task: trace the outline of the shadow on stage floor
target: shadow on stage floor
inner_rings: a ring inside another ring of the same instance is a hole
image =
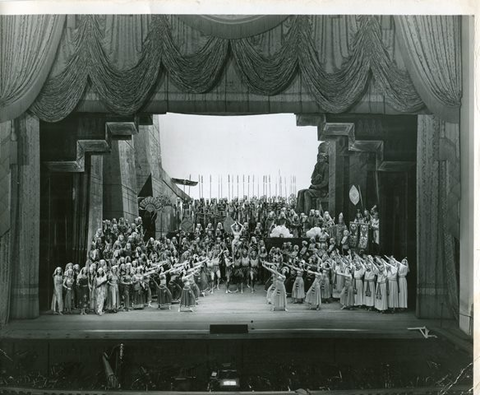
[[[416,318],[413,310],[389,315],[362,309],[342,310],[338,301],[323,305],[319,311],[310,309],[307,304],[287,304],[288,311],[271,311],[271,306],[266,303],[265,292],[262,286],[257,286],[254,294],[248,288],[244,294],[237,293],[225,294],[224,288],[200,298],[194,312],[178,312],[178,304],[173,304],[171,309],[158,309],[155,302],[142,310],[135,310],[127,312],[107,313],[102,316],[91,314],[84,316],[77,314],[58,316],[45,311],[38,319],[11,322],[0,331],[0,338],[7,339],[163,339],[201,338],[258,338],[315,337],[396,338],[422,338],[422,333],[407,329],[426,326],[431,330],[452,328],[456,325],[452,321],[426,320]],[[245,325],[249,329],[244,333],[216,334],[210,333],[211,325],[233,325]]]

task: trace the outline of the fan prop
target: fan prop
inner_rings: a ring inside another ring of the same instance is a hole
[[[151,197],[152,196],[144,198],[140,203],[139,206],[142,209],[151,213],[157,212],[162,210],[166,206],[170,206],[171,204],[170,200],[165,196],[161,196]]]

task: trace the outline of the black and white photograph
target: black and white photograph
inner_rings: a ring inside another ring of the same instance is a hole
[[[474,314],[478,268],[476,188],[478,184],[478,137],[474,136],[476,40],[475,4],[462,13],[445,10],[365,8],[333,12],[318,5],[269,8],[260,14],[253,8],[197,12],[197,8],[128,8],[128,1],[101,8],[43,9],[0,7],[0,394],[166,394],[206,393],[325,394],[473,394],[477,385]]]

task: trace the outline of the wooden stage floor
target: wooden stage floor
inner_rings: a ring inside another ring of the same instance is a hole
[[[361,309],[353,310],[341,310],[339,302],[322,305],[321,311],[310,310],[307,304],[287,304],[288,311],[271,311],[271,305],[266,304],[264,286],[257,286],[257,291],[251,294],[249,289],[244,293],[225,294],[224,289],[200,298],[195,312],[178,312],[178,305],[173,305],[171,310],[166,309],[158,310],[156,304],[145,309],[99,316],[92,314],[85,316],[76,314],[59,316],[44,312],[38,319],[13,321],[0,330],[0,340],[15,339],[50,339],[120,339],[124,340],[145,339],[163,339],[268,338],[317,337],[332,338],[337,337],[418,339],[423,337],[419,331],[411,331],[406,328],[425,326],[434,332],[456,327],[452,321],[425,320],[416,318],[413,311],[391,314],[382,314]],[[210,324],[239,324],[248,325],[248,333],[238,334],[210,334]]]

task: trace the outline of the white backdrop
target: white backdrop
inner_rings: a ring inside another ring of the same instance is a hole
[[[233,195],[237,196],[237,185],[236,176],[240,175],[239,195],[248,194],[247,179],[250,174],[250,196],[257,195],[258,188],[262,196],[262,175],[270,175],[272,194],[274,196],[276,183],[279,191],[279,175],[281,175],[283,184],[281,195],[285,196],[285,178],[288,195],[292,190],[291,179],[295,175],[297,189],[309,188],[311,174],[315,165],[318,145],[316,127],[297,127],[295,115],[291,114],[240,116],[206,116],[173,114],[159,115],[163,167],[171,177],[198,180],[200,174],[204,176],[203,197],[210,198],[210,174],[212,178],[212,197],[219,197],[218,178],[223,175],[222,190],[222,197],[228,197],[228,174],[235,176]],[[195,198],[199,197],[199,187],[190,187],[190,195]],[[243,192],[243,175],[245,175],[245,192]],[[253,176],[255,176],[255,193],[253,193]],[[189,194],[189,187],[184,189]]]

